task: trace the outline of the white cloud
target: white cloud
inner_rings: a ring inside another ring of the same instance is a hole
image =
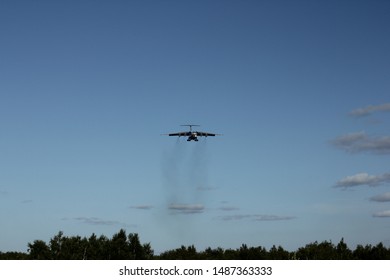
[[[255,214],[238,214],[234,215],[226,215],[218,217],[220,219],[225,221],[240,220],[248,219],[254,221],[278,221],[295,219],[295,217],[291,216],[268,215]]]
[[[365,185],[373,187],[381,184],[390,183],[390,173],[386,173],[378,175],[370,175],[367,173],[357,173],[357,174],[350,176],[348,176],[340,180],[336,183],[335,187],[349,188],[350,187],[363,186]]]
[[[390,202],[390,192],[386,192],[388,193],[384,193],[370,198],[371,201],[382,202]]]
[[[287,216],[269,215],[252,215],[254,216],[254,220],[259,221],[273,221],[290,220],[296,218],[292,216]]]
[[[340,136],[333,141],[334,144],[342,146],[346,145],[350,145],[353,143],[364,140],[367,137],[365,132],[363,131],[359,132],[350,133]]]
[[[137,205],[135,206],[131,206],[129,207],[133,209],[144,210],[149,210],[155,207],[151,206],[152,205]]]
[[[238,220],[247,219],[245,218],[249,218],[253,215],[235,214],[237,215],[229,215],[219,216],[218,218],[225,221]]]
[[[204,206],[201,204],[170,204],[168,207],[168,209],[174,211],[174,213],[181,214],[192,214],[203,213],[204,211]]]
[[[127,227],[131,226],[132,227],[135,225],[131,225],[124,223],[112,220],[105,220],[95,217],[78,217],[73,219],[76,220],[86,224],[93,225],[103,225],[108,226],[117,225]]]
[[[374,137],[368,135],[364,132],[358,132],[354,133],[351,133],[340,136],[330,142],[336,147],[351,153],[362,152],[370,152],[376,154],[390,154],[390,136]]]
[[[375,105],[370,105],[363,108],[358,108],[350,112],[349,115],[356,117],[360,117],[367,116],[374,112],[381,111],[390,111],[390,103],[383,103],[385,104]]]
[[[384,211],[378,212],[373,214],[373,217],[384,218],[390,218],[390,210],[386,210]]]

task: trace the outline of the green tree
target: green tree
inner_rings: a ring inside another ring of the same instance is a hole
[[[27,260],[29,257],[29,255],[25,253],[21,252],[4,252],[6,253],[0,252],[0,260]]]
[[[63,255],[62,248],[63,250],[63,243],[65,238],[62,231],[59,231],[57,235],[56,235],[52,238],[51,239],[49,243],[49,249],[51,253],[51,259],[60,260],[58,259],[63,259],[61,255]]]
[[[218,247],[217,249],[211,249],[211,247],[209,247],[203,252],[202,257],[202,259],[213,260],[221,260],[225,259],[225,252],[222,248]]]
[[[291,258],[290,255],[291,255],[288,251],[284,250],[281,246],[275,247],[277,246],[273,245],[268,253],[268,259],[275,260],[287,260]]]
[[[328,260],[337,259],[337,253],[335,248],[332,242],[324,241],[320,243],[316,242],[308,244],[303,248],[299,248],[296,254],[297,259],[312,260]]]
[[[238,258],[241,260],[262,260],[267,259],[267,250],[263,247],[260,246],[256,247],[250,247],[248,248],[246,244],[242,244],[238,251]]]
[[[88,238],[87,242],[87,246],[84,253],[83,259],[88,260],[102,260],[109,259],[109,239],[103,235],[102,235],[98,238],[94,233]]]
[[[139,236],[137,233],[133,233],[129,234],[128,239],[130,251],[131,254],[133,259],[140,260],[152,259],[154,255],[154,251],[152,249],[150,245],[150,243],[147,243],[142,245],[140,241]]]
[[[377,260],[389,260],[390,258],[390,253],[388,249],[384,247],[383,243],[381,242],[372,248],[371,257],[372,259]]]
[[[142,245],[143,249],[143,258],[141,259],[148,260],[154,259],[154,251],[151,246],[150,243],[145,243]]]
[[[30,258],[30,259],[37,260],[50,260],[51,258],[51,254],[49,246],[43,241],[41,240],[36,240],[32,243],[28,243],[28,250]]]
[[[344,238],[342,238],[339,243],[338,243],[336,247],[337,259],[340,260],[347,260],[352,259],[352,252],[348,247],[346,243],[344,242]]]
[[[360,245],[359,244],[353,252],[353,255],[354,259],[365,260],[386,260],[390,259],[390,250],[384,247],[382,241],[375,246],[369,245],[364,246]]]
[[[133,259],[129,245],[127,241],[127,237],[126,233],[124,229],[121,229],[118,233],[114,234],[109,244],[110,244],[110,259],[117,260]]]
[[[128,237],[129,243],[129,247],[132,258],[138,260],[145,259],[143,248],[140,242],[139,237],[137,233],[130,233]]]
[[[160,255],[160,259],[171,260],[195,260],[199,259],[199,256],[196,249],[194,245],[193,245],[186,247],[183,245],[179,248],[174,250],[170,250],[165,252]]]

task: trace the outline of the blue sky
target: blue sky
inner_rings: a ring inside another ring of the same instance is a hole
[[[208,247],[238,248],[242,244],[270,247],[275,244],[292,251],[313,241],[332,240],[335,244],[343,237],[350,247],[363,244],[383,242],[390,247],[390,81],[390,36],[390,3],[386,1],[80,1],[6,1],[0,2],[0,224],[0,251],[26,251],[28,242],[38,239],[47,241],[61,230],[67,235],[89,236],[93,233],[110,237],[121,228],[139,233],[142,242],[149,242],[156,252],[194,244],[200,251]],[[224,134],[219,137],[202,139],[197,143],[160,135],[185,129],[180,124],[201,124],[200,130]]]

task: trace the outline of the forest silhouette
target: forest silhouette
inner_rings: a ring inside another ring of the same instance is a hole
[[[337,244],[333,244],[331,241],[313,242],[290,252],[279,246],[273,246],[268,250],[263,246],[250,247],[243,243],[239,249],[232,249],[214,248],[209,247],[202,251],[198,251],[194,245],[188,246],[182,246],[176,249],[166,251],[159,254],[155,254],[150,243],[141,243],[138,233],[133,233],[127,234],[124,229],[120,229],[118,233],[116,233],[110,238],[103,235],[98,237],[93,233],[90,237],[72,236],[65,236],[62,231],[52,237],[48,243],[41,240],[36,240],[28,244],[27,253],[21,252],[0,252],[0,260],[390,260],[390,248],[385,247],[381,242],[376,245],[357,245],[353,251],[348,247],[343,238]]]

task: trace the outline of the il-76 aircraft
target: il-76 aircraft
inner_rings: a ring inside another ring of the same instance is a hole
[[[191,129],[189,131],[181,132],[166,134],[164,135],[172,136],[176,136],[180,137],[183,136],[188,137],[187,140],[188,141],[198,141],[198,137],[204,137],[220,135],[220,134],[211,133],[198,131],[193,131],[191,127],[198,126],[200,125],[196,125],[190,124],[192,125],[181,125],[183,126],[187,126]]]

